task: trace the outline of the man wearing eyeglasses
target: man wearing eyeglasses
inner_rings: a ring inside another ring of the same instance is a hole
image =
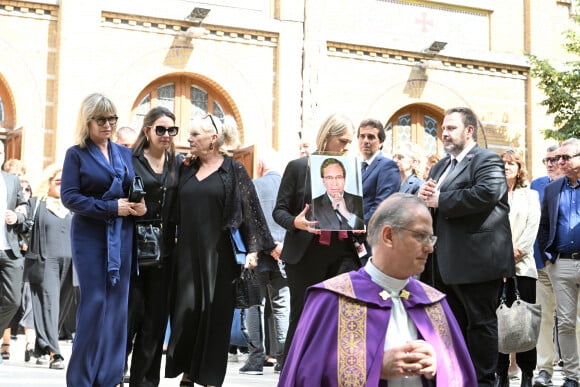
[[[437,238],[433,235],[432,220],[428,209],[422,201],[412,194],[395,193],[381,203],[370,220],[368,228],[368,240],[372,247],[373,256],[363,268],[334,277],[309,288],[304,309],[278,384],[285,387],[333,386],[381,386],[385,385],[419,387],[428,385],[464,387],[476,385],[475,373],[461,332],[445,298],[444,294],[412,278],[424,269],[428,254],[432,252]]]
[[[554,369],[554,362],[557,358],[555,349],[554,336],[554,327],[555,299],[551,281],[545,264],[541,255],[537,239],[534,245],[534,254],[538,275],[538,280],[536,283],[536,302],[542,305],[542,313],[539,337],[536,348],[537,352],[537,367],[539,371],[538,375],[534,381],[534,386],[539,387],[547,387],[552,385],[552,377]],[[530,188],[539,192],[540,204],[543,201],[545,186],[561,177],[561,174],[557,157],[558,145],[553,145],[547,148],[547,152],[542,161],[546,168],[547,175],[536,178],[531,183]],[[580,340],[580,324],[577,328],[577,341]]]
[[[576,334],[577,322],[577,309],[580,287],[580,209],[578,205],[580,201],[580,147],[580,139],[572,138],[562,142],[556,156],[560,169],[564,177],[551,183],[546,186],[542,203],[542,212],[538,234],[538,244],[551,281],[556,302],[556,307],[558,319],[558,339],[565,378],[564,387],[577,387],[580,377],[578,347]]]
[[[476,371],[478,386],[494,386],[498,361],[498,327],[496,310],[503,277],[510,277],[516,274],[509,215],[508,190],[504,163],[497,153],[478,147],[476,141],[479,122],[475,113],[467,107],[458,107],[447,110],[442,125],[442,139],[444,150],[449,154],[431,168],[428,180],[421,186],[418,195],[432,211],[438,243],[421,278],[445,293],[464,335]]]
[[[321,230],[364,230],[363,211],[363,200],[361,196],[351,194],[344,191],[346,180],[346,170],[343,164],[337,158],[328,158],[323,161],[320,168],[320,172],[322,183],[326,189],[326,192],[313,200],[313,211],[314,217],[318,222],[318,228]]]

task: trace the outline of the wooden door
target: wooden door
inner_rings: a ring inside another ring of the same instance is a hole
[[[243,148],[236,149],[233,153],[233,158],[237,161],[244,165],[251,179],[253,179],[256,171],[256,166],[257,162],[255,154],[256,152],[255,145],[250,145],[250,146]]]

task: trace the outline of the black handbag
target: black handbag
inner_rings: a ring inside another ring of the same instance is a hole
[[[37,223],[39,218],[37,212],[40,202],[40,198],[34,198],[35,202],[32,214],[26,221],[29,228],[30,238],[28,249],[25,254],[24,267],[24,281],[34,284],[40,284],[43,282],[45,269],[45,261],[40,252],[40,238],[38,225],[34,227],[35,223]]]
[[[148,221],[136,222],[135,232],[136,236],[137,254],[138,263],[140,267],[155,266],[163,265],[163,259],[162,255],[163,249],[163,241],[162,224],[160,220],[156,221]]]
[[[129,193],[128,198],[130,202],[138,203],[147,194],[144,190],[144,186],[142,178],[139,176],[135,176],[133,180],[129,189]]]
[[[511,278],[514,280],[515,299],[511,306],[507,308],[507,282],[504,282],[499,306],[496,311],[498,322],[498,351],[505,354],[525,352],[534,348],[538,341],[541,317],[541,304],[531,304],[521,300],[517,284],[517,280],[515,276]]]
[[[256,273],[251,269],[243,269],[239,277],[235,278],[232,283],[233,287],[235,304],[235,308],[242,309],[246,309],[256,305],[261,305],[261,295],[259,279]]]

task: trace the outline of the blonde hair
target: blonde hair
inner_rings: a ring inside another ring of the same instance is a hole
[[[6,161],[5,162],[3,168],[5,172],[18,176],[22,176],[26,174],[26,167],[23,161],[16,159],[13,158]]]
[[[86,97],[83,101],[79,110],[74,138],[74,143],[82,148],[86,147],[86,141],[89,137],[89,122],[93,117],[117,115],[117,109],[111,100],[102,94],[98,93],[93,93]],[[116,130],[116,125],[111,125],[112,136],[115,136]]]
[[[316,142],[317,150],[321,152],[326,151],[327,142],[330,137],[340,136],[345,133],[349,128],[353,134],[355,130],[353,123],[349,118],[342,114],[338,113],[334,113],[327,117],[322,123],[320,127],[316,138]]]
[[[236,149],[239,145],[239,134],[237,124],[234,118],[229,115],[224,116],[223,121],[215,115],[207,114],[206,116],[198,117],[192,121],[191,127],[199,127],[204,134],[217,134],[217,138],[218,152],[222,154],[231,154],[230,149]]]
[[[414,143],[410,142],[401,142],[397,144],[395,152],[393,152],[393,155],[400,154],[413,160],[416,162],[412,169],[415,175],[421,178],[425,169],[425,165],[426,159],[422,150],[420,146]]]
[[[36,195],[40,201],[48,197],[49,187],[50,189],[50,183],[54,177],[58,175],[58,173],[62,172],[62,166],[58,164],[49,164],[43,171],[41,179],[38,185],[35,190]]]

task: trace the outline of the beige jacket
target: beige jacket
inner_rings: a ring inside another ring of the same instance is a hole
[[[516,264],[516,275],[529,277],[537,279],[537,271],[535,262],[533,245],[536,238],[539,225],[541,211],[538,192],[527,187],[515,189],[510,200],[510,208],[509,217],[512,234],[512,240],[514,248],[518,248],[523,251],[523,259]]]

